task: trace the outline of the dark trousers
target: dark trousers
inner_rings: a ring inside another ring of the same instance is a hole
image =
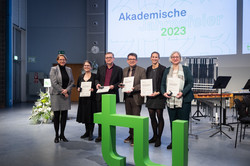
[[[126,115],[133,115],[140,116],[141,109],[141,105],[136,105],[135,101],[134,101],[133,97],[126,97],[125,100],[125,105]],[[129,131],[130,136],[133,138],[133,128],[130,128]]]
[[[189,121],[189,117],[191,112],[191,102],[183,102],[182,107],[183,108],[169,108],[168,106],[168,111],[170,122],[171,136],[171,140],[172,138],[172,123],[173,121],[178,119],[179,120],[185,120]]]

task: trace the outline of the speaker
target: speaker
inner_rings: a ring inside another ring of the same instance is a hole
[[[87,52],[92,52],[91,50],[93,46],[95,46],[99,47],[100,50],[104,51],[105,49],[105,34],[97,34],[99,35],[93,34],[88,34],[87,37],[88,38],[87,45]]]
[[[106,1],[104,0],[87,0],[87,13],[105,13],[105,7]]]
[[[105,15],[106,7],[106,0],[87,0],[87,27],[87,59],[91,61],[95,61],[99,66],[104,64],[104,56],[106,48],[105,49],[106,43],[106,13]]]
[[[87,18],[87,29],[88,33],[92,33],[95,32],[99,33],[101,32],[105,32],[105,15],[103,14],[101,15],[88,15]]]

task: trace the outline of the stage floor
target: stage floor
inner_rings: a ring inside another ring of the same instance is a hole
[[[0,166],[15,166],[19,165],[34,166],[95,166],[103,166],[107,165],[103,159],[101,151],[101,143],[96,143],[79,137],[85,133],[85,125],[76,122],[77,103],[72,103],[72,108],[69,112],[69,119],[66,128],[65,135],[71,142],[61,142],[57,144],[53,143],[54,137],[54,131],[53,124],[32,125],[28,119],[31,114],[33,103],[23,103],[13,106],[12,108],[0,109]],[[234,131],[229,131],[229,127],[223,126],[221,129],[233,139],[230,139],[224,135],[218,134],[212,137],[208,137],[218,130],[217,127],[212,125],[209,117],[203,117],[198,121],[192,120],[192,134],[197,134],[198,140],[195,136],[189,135],[189,143],[188,166],[249,166],[250,160],[250,132],[249,127],[246,131],[246,138],[240,143],[238,142],[236,150],[234,147],[236,124],[232,125],[235,129]],[[153,144],[149,144],[149,155],[152,162],[170,166],[172,165],[172,151],[165,149],[170,142],[170,135],[169,120],[167,111],[165,108],[164,113],[165,125],[162,137],[162,145],[156,148]],[[116,148],[118,154],[126,157],[127,166],[134,166],[133,149],[128,143],[123,143],[123,141],[128,135],[128,129],[123,127],[117,127]],[[227,109],[227,122],[235,122],[232,109]],[[117,104],[117,114],[125,114],[124,102]],[[143,104],[141,115],[148,117],[148,111]],[[152,133],[151,125],[149,121],[149,136],[151,139]],[[95,124],[94,137],[97,138],[97,126]],[[196,107],[192,105],[192,114],[196,111]]]

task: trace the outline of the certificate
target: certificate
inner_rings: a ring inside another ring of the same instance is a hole
[[[102,89],[98,89],[96,93],[104,93],[109,91],[110,86],[103,86],[103,88]]]
[[[167,81],[167,93],[172,92],[172,96],[177,96],[177,95],[179,92],[180,83],[180,79],[178,78],[168,78]]]
[[[153,90],[152,79],[142,79],[140,80],[141,90],[141,96],[148,96],[152,94],[153,92]]]
[[[81,88],[80,97],[90,97],[91,93],[91,88],[92,82],[91,81],[89,82],[81,82]]]
[[[124,85],[123,89],[122,87],[122,92],[132,91],[133,90],[132,87],[133,89],[134,80],[134,76],[132,77],[124,77],[123,83]]]

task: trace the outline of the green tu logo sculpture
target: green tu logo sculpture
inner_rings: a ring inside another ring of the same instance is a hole
[[[106,94],[108,95],[102,95],[102,113],[94,113],[94,122],[97,123],[102,124],[102,151],[103,157],[106,163],[110,166],[126,166],[126,158],[117,154],[116,149],[116,126],[126,127],[130,128],[134,128],[134,161],[136,166],[155,166],[162,165],[153,162],[149,159],[148,150],[148,134],[149,136],[148,127],[148,117],[135,116],[127,115],[122,115],[116,114],[116,95]],[[178,120],[173,123],[173,137],[172,141],[173,145],[172,154],[172,166],[187,166],[188,162],[188,153],[187,149],[188,135],[188,122]]]

